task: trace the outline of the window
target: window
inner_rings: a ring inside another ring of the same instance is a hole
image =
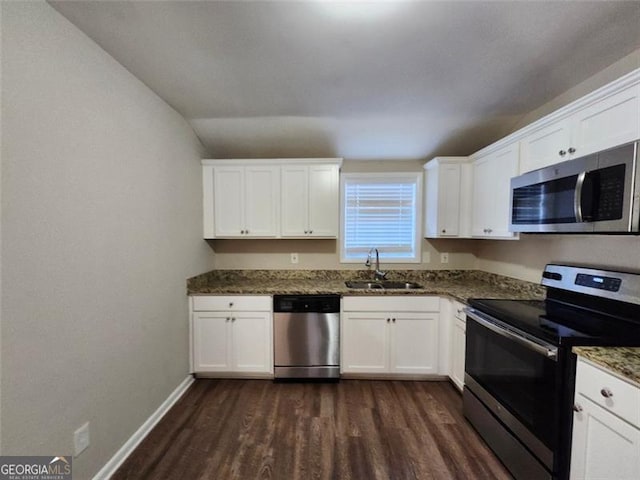
[[[374,247],[378,249],[382,261],[390,261],[394,263],[417,263],[421,260],[419,218],[421,211],[421,173],[387,173],[385,174],[342,174],[341,179],[341,204],[342,208],[341,229],[341,263],[364,262],[370,249]]]

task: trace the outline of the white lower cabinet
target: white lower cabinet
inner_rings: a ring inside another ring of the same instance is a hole
[[[224,297],[197,297],[192,303],[192,371],[196,373],[253,374],[264,375],[273,374],[271,297],[249,297],[228,296]],[[200,308],[224,308],[224,310],[196,311]],[[247,307],[259,308],[259,311],[246,311]]]
[[[635,480],[640,479],[640,389],[633,385],[615,376],[580,359],[577,366],[570,480],[602,479]]]
[[[435,297],[344,297],[343,302],[342,329],[342,372],[358,374],[438,374],[438,341],[439,299]]]
[[[464,386],[465,358],[466,328],[466,318],[463,310],[464,306],[462,303],[455,301],[451,303],[453,308],[452,317],[451,348],[450,371],[450,378],[458,389],[462,390]]]

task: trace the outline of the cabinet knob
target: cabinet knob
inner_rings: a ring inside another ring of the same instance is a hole
[[[487,233],[489,233],[489,235],[492,231],[493,230],[489,228],[488,230],[487,228]]]
[[[390,322],[390,318],[388,318],[386,320],[388,324]]]
[[[395,323],[396,321],[395,317],[394,319],[393,317],[392,322]]]
[[[308,231],[306,230],[303,232],[306,234],[308,234]]]
[[[235,322],[236,320],[235,316],[234,318],[233,316],[231,319],[232,322]]]
[[[579,404],[574,404],[573,409],[574,412],[578,412],[578,413],[583,411],[583,407]]]
[[[440,233],[444,233],[442,234],[446,233],[446,229],[442,229],[442,232]]]
[[[230,302],[229,305],[229,307],[233,307],[234,303],[232,302]]]
[[[568,153],[571,154],[575,153],[576,151],[576,149],[572,147],[571,146],[568,150]]]
[[[226,320],[227,322],[230,321],[230,317],[227,317]]]
[[[564,150],[561,150],[558,152],[561,157],[563,157],[568,153]]]
[[[309,230],[309,234],[312,234],[313,232],[313,230]]]
[[[611,398],[613,395],[613,393],[609,388],[605,387],[603,388],[602,388],[600,392],[603,397],[607,398]]]
[[[244,230],[241,230],[240,233],[243,234],[244,234]]]
[[[247,230],[245,230],[245,234],[248,234],[250,232]]]

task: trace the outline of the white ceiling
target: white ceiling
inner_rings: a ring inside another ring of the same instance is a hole
[[[352,159],[412,159],[443,155],[469,154],[509,132],[520,117],[640,47],[640,2],[553,2],[285,1],[73,1],[49,1],[52,5],[190,121],[212,158],[319,156],[339,156]]]

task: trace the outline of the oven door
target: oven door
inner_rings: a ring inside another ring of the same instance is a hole
[[[528,448],[549,471],[554,471],[554,456],[558,448],[560,411],[562,400],[562,373],[558,361],[558,349],[554,346],[530,337],[475,309],[469,308],[467,312],[465,376],[465,386]]]

